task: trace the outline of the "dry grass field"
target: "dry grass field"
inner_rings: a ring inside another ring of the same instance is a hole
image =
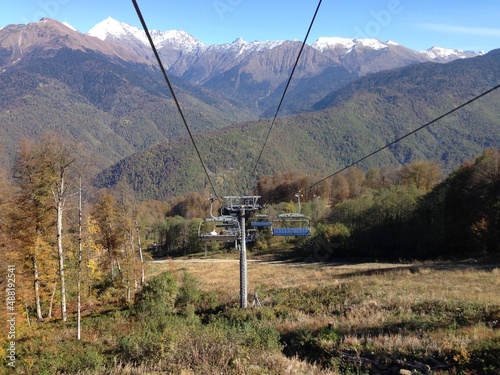
[[[106,303],[87,303],[82,322],[82,341],[75,341],[76,328],[74,316],[66,323],[54,318],[43,322],[33,321],[29,327],[19,314],[16,335],[16,369],[0,368],[14,374],[136,375],[140,374],[311,375],[413,375],[422,374],[445,375],[500,375],[500,269],[497,263],[484,264],[473,262],[449,263],[309,263],[278,261],[250,253],[248,263],[248,309],[239,309],[240,266],[237,252],[204,257],[157,260],[147,262],[147,285],[137,293],[134,303],[125,304],[120,289],[110,289],[100,299],[109,298]],[[0,336],[0,355],[5,356],[6,341]],[[256,291],[262,306],[251,306]]]
[[[383,263],[297,263],[248,259],[248,293],[250,307],[256,291],[263,308],[251,308],[249,314],[257,314],[261,320],[268,320],[283,338],[285,354],[314,364],[325,371],[336,373],[369,374],[409,373],[458,374],[500,374],[500,268],[495,264],[481,264],[476,262],[391,264]],[[150,275],[167,270],[175,272],[187,271],[196,278],[202,291],[217,296],[217,301],[237,309],[239,302],[239,261],[237,253],[223,259],[211,258],[181,259],[157,261],[149,263]]]

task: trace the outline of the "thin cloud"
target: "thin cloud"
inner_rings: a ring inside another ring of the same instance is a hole
[[[474,27],[463,26],[459,26],[447,24],[420,24],[419,26],[420,28],[432,31],[452,34],[471,35],[489,37],[500,37],[500,28]]]

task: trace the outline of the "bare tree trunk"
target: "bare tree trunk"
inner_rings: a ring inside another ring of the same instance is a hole
[[[132,225],[129,229],[130,252],[130,253],[132,260],[132,266],[134,281],[134,291],[137,290],[137,286],[138,282],[137,280],[136,259],[135,252],[134,235],[134,231],[132,227]]]
[[[64,271],[64,255],[62,239],[63,227],[63,215],[66,197],[66,174],[70,165],[75,161],[73,159],[67,162],[65,155],[63,155],[60,164],[55,169],[58,173],[58,178],[54,188],[52,190],[56,208],[57,219],[56,223],[57,231],[57,241],[59,265],[59,271],[61,299],[61,316],[63,321],[67,321],[66,300],[66,287]]]
[[[135,221],[135,226],[137,235],[138,247],[139,254],[141,266],[141,277],[140,284],[141,282],[141,287],[144,285],[145,281],[145,272],[143,255],[141,242],[141,238],[137,221]]]
[[[123,282],[123,275],[121,265],[119,259],[114,260],[116,261],[117,268],[121,279],[121,282]]]
[[[131,299],[131,280],[130,269],[131,271],[130,257],[131,249],[127,245],[127,241],[124,241],[125,260],[126,274],[125,273],[127,287],[126,288],[126,297],[127,303],[130,303]]]
[[[81,175],[79,181],[79,205],[78,228],[79,226],[78,233],[79,233],[78,238],[78,264],[77,287],[77,340],[81,340],[81,285],[82,263],[82,194]]]
[[[53,302],[55,297],[57,286],[57,282],[54,282],[54,285],[49,305],[48,314],[48,319],[51,319],[52,317]]]
[[[34,283],[35,303],[36,307],[37,319],[42,320],[43,316],[41,307],[40,288],[39,273],[38,266],[37,253],[37,249],[35,249],[32,259],[33,264],[34,276]],[[38,240],[37,242],[36,247],[38,246]]]
[[[62,222],[63,214],[63,208],[64,204],[61,196],[59,196],[57,200],[57,206],[56,204],[57,214],[57,241],[58,247],[59,269],[59,275],[61,287],[61,316],[63,321],[67,321],[66,304],[66,290],[64,270],[64,257],[62,239],[62,230],[63,226]],[[63,187],[63,180],[61,183],[61,191]]]

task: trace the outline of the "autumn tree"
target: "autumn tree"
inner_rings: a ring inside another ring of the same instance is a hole
[[[404,166],[399,173],[401,177],[401,183],[406,186],[415,186],[419,190],[426,192],[432,189],[435,185],[441,181],[443,174],[441,167],[437,163],[429,161],[415,161]]]
[[[115,269],[117,268],[121,272],[121,250],[125,239],[124,230],[124,225],[121,219],[118,204],[115,196],[108,190],[103,190],[99,192],[97,200],[92,210],[91,214],[98,228],[98,233],[96,233],[96,242],[107,252],[108,258],[107,262],[112,280],[115,280],[116,274]]]
[[[187,219],[190,219],[204,217],[209,214],[210,206],[209,194],[208,190],[200,192],[194,192],[188,193],[185,197],[181,197],[173,200],[171,209],[169,213],[170,216],[181,216]]]
[[[2,266],[0,270],[0,288],[5,291],[7,280],[8,266],[15,266],[18,279],[19,288],[16,293],[19,299],[21,294],[25,294],[24,285],[21,280],[22,264],[19,251],[17,251],[19,244],[13,236],[11,217],[11,213],[15,210],[15,201],[14,201],[16,190],[10,178],[8,178],[9,173],[0,166],[0,263]],[[6,305],[0,306],[0,314],[6,317],[5,311]]]
[[[499,251],[500,230],[500,152],[497,148],[484,151],[474,162],[466,162],[452,174],[448,178],[445,182],[445,191],[443,204],[445,236],[448,247],[462,253],[473,251],[478,252],[494,253]]]
[[[13,224],[13,235],[19,243],[24,259],[28,262],[27,267],[32,274],[36,312],[37,319],[43,319],[42,304],[42,288],[48,284],[49,280],[53,274],[50,270],[51,264],[50,252],[51,232],[55,221],[50,209],[52,200],[50,186],[50,178],[48,178],[48,171],[45,164],[40,162],[40,153],[32,142],[25,140],[21,142],[15,161],[14,172],[15,181],[20,188],[15,198],[17,210],[13,211],[11,217]],[[46,268],[46,272],[42,276],[42,268]]]
[[[39,256],[48,257],[39,251],[44,247],[49,248],[55,237],[55,244],[57,248],[58,270],[62,320],[67,320],[66,303],[65,252],[63,242],[63,217],[68,198],[76,192],[76,172],[81,158],[78,154],[76,145],[53,134],[47,134],[37,143],[26,140],[21,142],[14,169],[14,173],[20,189],[17,199],[20,210],[14,215],[19,229],[25,233],[22,238],[33,268],[37,317],[41,319]],[[55,236],[50,235],[49,228],[55,227]]]
[[[257,182],[256,194],[261,196],[261,202],[268,203],[275,203],[292,200],[294,196],[297,192],[302,192],[304,195],[304,201],[312,199],[318,196],[328,199],[330,188],[329,182],[320,186],[315,186],[311,189],[308,188],[321,178],[317,175],[309,175],[298,172],[289,172],[283,173],[279,172],[272,175],[262,176]]]
[[[66,296],[67,292],[65,272],[65,252],[63,244],[63,215],[67,206],[67,202],[70,196],[76,196],[77,192],[79,171],[78,166],[79,157],[76,152],[77,149],[74,143],[58,138],[53,137],[42,139],[42,159],[46,166],[50,180],[50,187],[53,199],[53,206],[56,212],[56,228],[57,246],[59,269],[59,277],[61,301],[61,313],[63,322],[67,320]]]
[[[348,199],[350,195],[349,183],[347,179],[344,174],[339,174],[332,178],[330,195],[332,203],[335,204],[342,202]]]
[[[471,230],[473,234],[491,254],[500,252],[500,149],[488,149],[476,160],[475,167],[471,177],[471,184],[468,189],[476,198],[480,203],[480,209],[475,220],[471,225]]]

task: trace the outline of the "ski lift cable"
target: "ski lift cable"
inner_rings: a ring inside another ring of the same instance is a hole
[[[179,113],[193,145],[197,155],[202,165],[204,171],[213,191],[214,195],[217,197],[217,192],[208,172],[208,170],[202,158],[191,131],[189,127],[183,112],[173,88],[153,41],[150,33],[143,16],[138,4],[136,0],[132,0],[135,9],[143,28],[159,66],[161,71],[170,91]]]
[[[258,166],[272,131],[281,107],[293,76],[306,43],[318,12],[322,2],[322,0],[319,0],[318,4],[302,44],[291,72],[275,113],[267,134],[263,145],[251,174],[254,175]]]
[[[391,142],[370,153],[354,162],[351,163],[331,174],[325,177],[311,185],[305,188],[304,191],[310,190],[314,187],[325,181],[346,170],[354,166],[376,154],[384,150],[408,137],[424,129],[440,120],[457,111],[500,88],[500,83],[456,107],[443,114],[438,117],[415,129]]]

